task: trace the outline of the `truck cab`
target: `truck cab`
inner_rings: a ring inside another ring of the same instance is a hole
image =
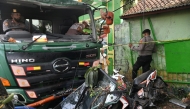
[[[99,59],[99,49],[103,46],[95,41],[97,36],[96,34],[95,25],[93,16],[93,12],[89,6],[80,2],[72,1],[61,2],[60,0],[49,0],[51,1],[43,0],[41,2],[38,0],[1,0],[0,3],[0,60],[0,78],[8,93],[15,93],[20,101],[24,103],[29,104],[47,97],[57,92],[67,88],[72,88],[76,87],[80,85],[84,82],[84,75],[87,69],[97,63]],[[6,19],[11,19],[11,15],[12,9],[17,9],[21,13],[23,22],[26,26],[28,30],[21,30],[13,31],[11,29],[5,33],[3,30],[3,21]],[[84,15],[88,15],[90,19],[89,20],[91,33],[84,35],[67,35],[65,34],[71,26],[75,23],[79,23],[79,17]],[[43,36],[47,38],[47,42],[37,42],[34,38],[38,38]],[[9,42],[8,39],[12,38],[16,40],[16,42]]]

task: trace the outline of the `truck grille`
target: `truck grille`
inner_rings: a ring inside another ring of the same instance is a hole
[[[93,65],[93,62],[97,60],[98,53],[97,49],[90,49],[88,50],[80,51],[82,55],[80,60],[76,59],[76,55],[80,52],[78,51],[71,51],[69,56],[67,52],[62,52],[40,53],[17,52],[14,52],[10,54],[8,52],[6,53],[7,57],[7,61],[8,61],[14,77],[17,82],[18,86],[24,89],[29,97],[33,99],[39,99],[44,96],[52,94],[56,91],[63,90],[63,88],[69,88],[73,86],[77,86],[81,85],[84,81],[84,75],[86,71],[89,67]],[[95,57],[84,57],[89,54],[96,54]],[[35,61],[30,63],[29,59],[33,59],[31,61]],[[26,57],[28,57],[28,61],[27,59],[26,61]],[[77,79],[73,77],[78,77],[78,79]],[[34,96],[29,96],[31,95],[36,95]]]

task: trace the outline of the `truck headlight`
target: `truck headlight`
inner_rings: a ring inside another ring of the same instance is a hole
[[[15,76],[26,76],[26,74],[23,68],[23,67],[12,65],[11,64],[11,68]]]
[[[36,93],[33,91],[26,91],[26,92],[30,98],[37,98]]]
[[[30,87],[30,85],[26,79],[20,79],[16,78],[17,81],[20,87]]]

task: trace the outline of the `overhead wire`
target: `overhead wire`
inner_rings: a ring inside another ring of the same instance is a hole
[[[113,12],[114,12],[122,8],[130,3],[134,2],[136,0],[130,0],[130,1],[118,8],[112,11]],[[113,0],[110,0],[106,2],[106,4],[112,1]],[[99,7],[103,5],[98,5],[100,6],[96,6]]]
[[[138,44],[153,43],[170,43],[174,42],[185,41],[190,40],[190,38],[185,38],[187,39],[180,39],[172,40],[158,41],[159,40],[155,41],[143,42],[133,42],[122,44],[110,44],[106,45],[109,46],[110,48],[110,46],[114,47],[119,46],[126,46],[130,44]],[[145,4],[146,0],[143,0],[143,25],[142,29],[146,28],[145,27],[145,16],[144,11],[145,13],[145,7],[146,5]],[[130,0],[129,2],[118,8],[113,11],[114,12],[129,4],[130,3],[134,2],[136,0]]]
[[[186,41],[190,40],[190,38],[188,38],[184,39],[171,40],[159,41],[160,40],[155,41],[143,42],[132,42],[131,44],[141,44],[154,43],[162,44],[163,43],[172,43],[182,41]],[[130,43],[127,43],[123,44],[107,44],[107,46],[125,46],[130,44]]]
[[[110,1],[105,2],[106,4],[110,2],[111,1],[113,0],[108,0]],[[103,5],[99,5],[98,7],[102,6]]]
[[[118,8],[111,12],[114,12],[122,8],[130,3],[134,2],[136,0],[130,0],[130,1]]]
[[[165,43],[174,43],[184,41],[189,41],[190,39],[190,38],[185,39],[173,40],[157,41],[143,42],[135,42],[131,43],[119,44],[108,44],[107,47],[104,48],[111,47],[119,47],[128,46],[130,44],[139,44],[152,43],[156,43],[160,44]],[[166,57],[162,54],[157,52],[158,55],[162,57]]]

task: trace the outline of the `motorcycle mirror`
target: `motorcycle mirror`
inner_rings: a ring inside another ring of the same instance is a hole
[[[118,71],[121,71],[121,68],[119,68]]]
[[[119,73],[119,71],[115,69],[112,71],[115,73]]]

